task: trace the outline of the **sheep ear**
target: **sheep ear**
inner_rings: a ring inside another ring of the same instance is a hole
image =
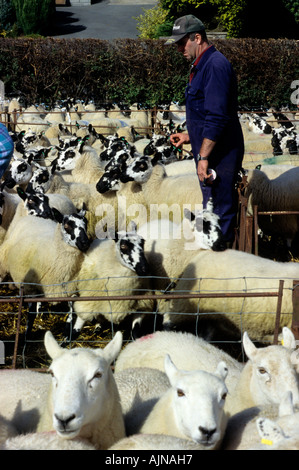
[[[217,366],[215,374],[219,376],[221,379],[225,380],[227,376],[228,372],[228,368],[226,363],[224,361],[220,361],[222,362],[219,362],[218,366]]]
[[[291,391],[287,391],[282,398],[282,399],[279,405],[279,410],[278,415],[279,417],[286,416],[290,416],[294,414],[295,410],[293,402],[293,395]]]
[[[178,369],[177,368],[173,362],[169,354],[166,354],[164,361],[164,366],[165,372],[169,380],[171,385],[173,386],[174,382],[175,383],[177,376]]]
[[[116,333],[114,337],[107,345],[104,349],[100,349],[98,350],[99,354],[103,354],[104,358],[106,359],[108,364],[111,364],[117,357],[121,349],[122,345],[122,338],[123,340],[122,334],[120,331],[116,332]]]
[[[279,425],[273,421],[267,418],[258,418],[256,422],[257,429],[260,436],[263,442],[269,445],[272,445],[281,439],[286,437],[283,431]]]
[[[193,212],[186,208],[184,208],[184,218],[189,220],[192,221],[195,219],[195,215],[194,212]]]
[[[128,225],[128,229],[127,227],[128,232],[132,232],[136,233],[137,231],[137,225],[135,221],[131,220],[130,221]]]
[[[59,222],[57,223],[62,223],[63,219],[63,215],[60,212],[60,211],[53,207],[52,209],[55,221]]]
[[[252,358],[255,354],[257,349],[254,344],[250,339],[247,332],[244,332],[243,337],[243,346],[246,354],[249,359],[253,359]]]
[[[283,346],[288,349],[293,350],[297,349],[296,348],[296,342],[295,337],[293,333],[289,328],[285,327],[284,326],[282,332],[283,342]]]
[[[17,188],[17,192],[20,198],[24,201],[27,199],[27,194],[25,192],[22,188],[18,186]]]
[[[44,342],[45,348],[48,354],[51,358],[52,360],[61,355],[64,351],[64,349],[59,346],[59,345],[50,331],[47,331],[44,338]]]

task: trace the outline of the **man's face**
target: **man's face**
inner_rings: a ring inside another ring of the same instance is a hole
[[[176,43],[177,47],[177,50],[183,54],[186,59],[192,61],[196,58],[198,54],[197,53],[198,46],[196,38],[194,39],[196,40],[191,41],[188,35],[187,35]]]

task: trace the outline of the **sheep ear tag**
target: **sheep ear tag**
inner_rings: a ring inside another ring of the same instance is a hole
[[[52,360],[60,356],[64,351],[64,349],[59,346],[59,345],[50,331],[45,332],[44,342],[45,348]]]

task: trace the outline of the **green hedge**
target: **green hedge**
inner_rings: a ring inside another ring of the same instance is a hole
[[[21,29],[25,35],[36,34],[46,34],[53,18],[55,11],[55,0],[12,0],[12,5],[14,6],[18,25]]]
[[[174,47],[165,47],[162,41],[152,40],[131,39],[112,41],[85,39],[16,39],[6,38],[0,40],[0,79],[5,83],[7,95],[23,94],[29,103],[47,103],[51,105],[56,100],[69,97],[85,100],[93,99],[97,103],[110,101],[132,103],[137,102],[150,106],[173,100],[182,102],[184,98],[184,90],[188,74],[189,65]],[[239,82],[239,102],[242,107],[290,105],[291,83],[299,78],[299,42],[294,40],[220,39],[212,41],[216,47],[227,56],[235,68]]]

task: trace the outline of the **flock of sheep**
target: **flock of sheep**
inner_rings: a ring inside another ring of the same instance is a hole
[[[122,350],[122,333],[118,331],[104,349],[88,348],[65,349],[59,345],[50,331],[45,334],[45,348],[51,359],[48,374],[26,370],[1,370],[0,375],[0,446],[1,450],[37,450],[41,449],[82,450],[249,450],[298,450],[298,404],[299,400],[298,377],[298,357],[295,339],[291,330],[285,327],[282,332],[283,345],[273,345],[257,348],[245,332],[243,336],[243,346],[248,359],[245,366],[210,343],[190,333],[159,331],[130,343]],[[113,373],[110,366],[114,361],[116,366]]]
[[[226,248],[211,201],[203,211],[199,185],[189,148],[180,153],[170,145],[168,135],[175,129],[184,129],[183,110],[173,105],[167,114],[158,113],[162,131],[150,134],[150,112],[133,107],[130,111],[99,109],[77,103],[63,111],[59,108],[47,112],[42,106],[29,108],[25,114],[20,109],[14,124],[15,155],[0,185],[0,278],[16,285],[24,284],[25,294],[55,299],[72,298],[63,345],[59,344],[50,331],[45,334],[45,348],[51,360],[49,374],[23,370],[0,370],[0,445],[2,449],[94,449],[127,450],[274,449],[298,449],[298,363],[295,338],[292,332],[292,284],[299,276],[299,263],[281,262]],[[297,169],[293,142],[297,137],[296,128],[280,130],[281,125],[269,125],[278,116],[271,112],[266,116],[240,116],[247,144],[269,136],[292,156],[293,161],[269,165],[259,149],[261,169],[254,168],[246,153],[244,162],[249,200],[261,210],[297,210]],[[122,350],[123,338],[119,330],[104,349],[64,348],[67,342],[78,337],[86,323],[108,321],[118,329],[128,316],[131,320],[132,342]],[[290,246],[296,242],[298,215],[279,216],[273,221],[266,218],[258,220],[261,230],[269,236],[280,236]],[[263,297],[263,293],[277,292],[280,279],[285,282],[279,323],[281,344],[257,348],[253,341],[273,341],[277,297]],[[226,335],[240,339],[247,358],[245,366],[212,344],[211,340],[226,339]],[[154,313],[161,317],[161,330],[145,336],[146,319]],[[260,297],[231,297],[226,293],[260,293]],[[198,335],[182,332],[195,323]],[[168,293],[168,298],[155,299],[150,293]],[[34,317],[29,315],[27,330],[29,336]],[[196,294],[213,294],[198,299]],[[19,104],[13,101],[11,110]],[[36,314],[36,306],[29,311]]]

